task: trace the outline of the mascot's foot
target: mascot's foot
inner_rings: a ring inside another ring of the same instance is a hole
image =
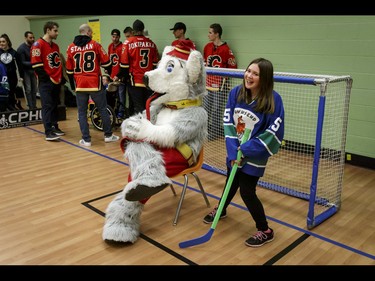
[[[109,205],[106,210],[105,223],[103,229],[102,237],[104,241],[108,243],[110,242],[127,243],[127,242],[134,243],[138,238],[140,234],[139,230],[140,226],[140,216],[142,212],[144,205],[139,202],[132,202],[124,200],[124,193],[121,191]]]
[[[134,189],[130,189],[125,195],[125,199],[129,201],[139,201],[150,197],[161,191],[170,185],[170,183],[165,183],[163,184],[155,187],[151,187],[143,185],[137,185]]]

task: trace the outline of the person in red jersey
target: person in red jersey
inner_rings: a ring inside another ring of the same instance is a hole
[[[112,64],[107,52],[104,49],[101,44],[92,39],[92,28],[87,24],[82,24],[79,28],[80,35],[75,36],[73,43],[70,44],[67,49],[66,71],[69,77],[71,88],[75,89],[78,112],[79,125],[82,134],[82,138],[79,142],[79,144],[87,147],[91,146],[91,137],[87,117],[88,103],[90,96],[100,112],[103,124],[104,138],[104,142],[113,142],[119,140],[119,137],[113,134],[111,124],[110,117],[107,110],[107,105],[106,92],[102,85],[102,78],[101,67],[105,68],[108,73],[111,73]]]
[[[193,41],[188,38],[185,37],[186,29],[186,25],[182,22],[179,22],[175,23],[174,27],[169,30],[173,30],[173,35],[175,36],[175,40],[171,43],[172,46],[176,46],[179,42],[181,40],[186,40],[191,41],[191,42],[194,47],[195,50],[196,48],[196,47]]]
[[[58,111],[59,97],[62,80],[62,63],[60,57],[60,50],[58,45],[52,40],[56,40],[58,36],[58,30],[59,26],[58,23],[51,21],[47,21],[43,27],[44,35],[33,43],[30,51],[31,53],[31,65],[38,77],[39,89],[42,107],[42,119],[45,131],[45,139],[49,141],[57,140],[66,133],[59,129],[58,122]]]
[[[132,27],[128,26],[124,28],[123,32],[126,39],[124,40],[126,40],[131,37],[134,36],[134,31]]]
[[[208,139],[213,140],[219,137],[224,137],[224,132],[222,122],[222,117],[224,109],[224,105],[228,95],[229,90],[228,85],[228,78],[224,78],[220,76],[211,75],[207,75],[206,82],[208,93],[204,98],[204,106],[208,113]],[[235,57],[227,42],[221,40],[223,30],[220,24],[215,23],[210,25],[208,33],[208,38],[210,42],[205,45],[203,53],[204,61],[206,67],[227,68],[236,69],[237,65]]]
[[[111,38],[112,42],[109,44],[108,49],[108,54],[112,63],[112,69],[111,74],[110,76],[112,80],[118,73],[120,69],[120,58],[122,50],[122,41],[120,41],[121,33],[120,35],[120,30],[114,28],[111,32]],[[120,103],[119,107],[118,116],[116,117],[123,119],[125,116],[126,93],[126,85],[122,83],[118,85],[118,86],[116,94]]]
[[[156,44],[151,39],[144,36],[143,32],[145,27],[143,22],[139,20],[135,20],[133,24],[134,36],[130,37],[124,42],[120,60],[120,71],[114,81],[121,79],[123,81],[129,81],[128,90],[129,98],[132,100],[134,109],[134,114],[140,113],[145,109],[147,100],[153,92],[144,85],[143,78],[145,72],[156,68],[159,58],[158,50]]]

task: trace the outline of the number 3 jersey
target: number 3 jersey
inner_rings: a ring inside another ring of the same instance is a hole
[[[77,35],[72,43],[67,47],[66,71],[69,75],[73,75],[75,84],[75,91],[85,91],[87,92],[98,91],[102,89],[101,76],[101,67],[105,68],[109,68],[111,65],[110,57],[104,49],[101,44],[92,39],[86,35]]]
[[[239,167],[243,173],[255,176],[263,176],[269,157],[277,153],[281,145],[284,135],[284,109],[281,96],[274,90],[273,95],[275,105],[275,109],[273,113],[268,113],[256,112],[254,109],[257,101],[253,100],[250,104],[243,102],[238,103],[237,99],[243,85],[238,85],[230,91],[224,114],[224,130],[227,154],[227,166],[230,167],[230,161],[236,159],[238,150],[245,128],[249,128],[251,131],[248,141],[241,145],[241,149],[244,158]]]

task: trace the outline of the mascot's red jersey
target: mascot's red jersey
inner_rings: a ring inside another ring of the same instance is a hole
[[[59,46],[53,42],[49,43],[42,38],[40,38],[36,41],[35,41],[31,47],[30,54],[31,52],[31,63],[33,68],[42,67],[47,74],[50,78],[53,83],[57,84],[61,84],[62,74],[62,65],[60,57],[60,53]]]
[[[99,91],[101,88],[101,66],[107,68],[111,66],[111,62],[109,56],[100,43],[97,42],[86,35],[77,35],[72,43],[68,46],[67,51],[66,70],[69,75],[73,75],[76,86],[75,91]]]
[[[154,42],[150,39],[142,35],[136,35],[129,38],[123,43],[123,46],[120,61],[120,68],[127,68],[129,72],[130,82],[132,86],[145,87],[143,80],[144,72],[152,70],[156,67],[159,60],[159,56],[157,47]]]
[[[228,68],[237,69],[237,64],[233,53],[226,42],[219,46],[215,46],[213,42],[211,42],[205,45],[204,50],[203,56],[204,58],[205,66],[210,67],[224,68]],[[222,79],[216,76],[208,75],[206,81],[207,89],[213,91],[217,91],[222,87],[221,83]]]

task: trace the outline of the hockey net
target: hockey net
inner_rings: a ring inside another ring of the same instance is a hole
[[[309,201],[307,213],[307,227],[310,229],[324,221],[338,211],[341,205],[341,198],[345,157],[345,150],[350,94],[353,79],[349,76],[340,76],[274,72],[275,90],[282,96],[285,113],[285,128],[284,139],[278,153],[270,158],[264,175],[258,182],[259,186]],[[208,113],[208,140],[205,145],[204,168],[222,174],[226,174],[226,168],[225,161],[226,155],[223,124],[223,114],[230,89],[242,82],[245,70],[236,70],[206,67],[206,71],[211,79],[217,79],[217,88],[208,90],[208,94],[204,99],[204,106]]]

